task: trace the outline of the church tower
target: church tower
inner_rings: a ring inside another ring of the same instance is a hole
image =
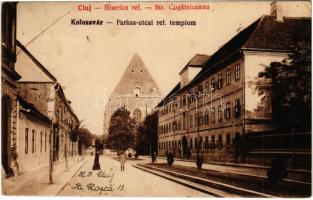
[[[131,117],[135,119],[137,123],[141,123],[145,119],[146,115],[150,114],[159,102],[161,99],[161,93],[156,83],[150,74],[144,63],[139,55],[135,54],[131,60],[122,77],[116,86],[106,104],[104,114],[104,134],[107,135],[111,116],[118,108],[125,106],[127,110],[131,113]]]

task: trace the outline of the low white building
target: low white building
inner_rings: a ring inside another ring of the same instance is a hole
[[[49,139],[51,131],[51,121],[47,117],[42,114],[31,104],[27,102],[20,97],[18,97],[18,101],[17,105],[18,109],[17,124],[17,153],[18,157],[17,161],[19,166],[19,172],[22,173],[40,166],[47,165],[49,164],[49,149],[50,151]]]

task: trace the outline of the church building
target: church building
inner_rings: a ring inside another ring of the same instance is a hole
[[[131,60],[120,80],[113,91],[107,102],[105,107],[104,118],[104,134],[107,134],[109,126],[111,115],[119,108],[124,106],[130,112],[131,116],[135,119],[138,124],[142,122],[148,114],[150,114],[159,102],[161,99],[161,93],[155,81],[149,72],[140,56],[136,53]]]

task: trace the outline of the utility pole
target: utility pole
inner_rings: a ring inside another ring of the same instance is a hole
[[[53,184],[53,151],[54,137],[53,120],[53,119],[52,117],[51,124],[51,129],[50,133],[49,146],[50,147],[49,150],[49,183],[52,184]]]
[[[69,134],[69,131],[68,134],[65,135],[65,146],[64,151],[65,155],[64,153],[66,165],[66,170],[69,168],[68,165],[67,150],[67,146]]]

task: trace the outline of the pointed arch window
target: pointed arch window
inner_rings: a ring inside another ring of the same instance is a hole
[[[135,123],[140,123],[141,121],[141,111],[139,109],[135,109],[137,110],[134,110],[133,114],[134,120],[137,122]]]

